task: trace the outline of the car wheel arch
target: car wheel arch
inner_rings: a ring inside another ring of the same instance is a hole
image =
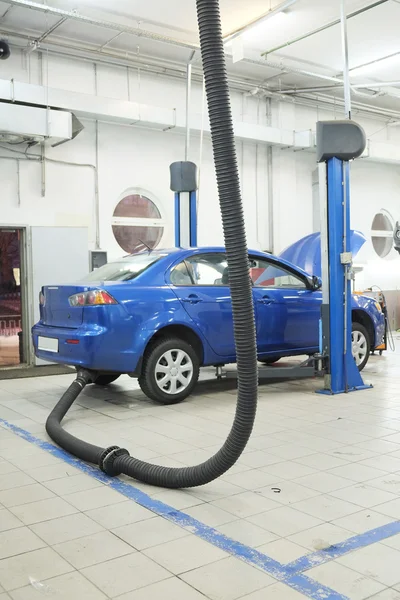
[[[200,365],[202,365],[204,361],[204,347],[203,342],[198,334],[191,328],[186,325],[176,324],[172,325],[168,325],[161,328],[156,332],[153,335],[148,341],[144,353],[145,354],[154,342],[164,337],[177,337],[190,344],[195,351],[199,359]]]
[[[364,326],[370,338],[370,343],[372,350],[375,346],[375,330],[372,318],[370,316],[366,311],[359,309],[353,309],[352,312],[352,321],[360,324]]]

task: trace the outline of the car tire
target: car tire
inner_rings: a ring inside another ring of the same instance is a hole
[[[270,366],[276,364],[281,358],[282,357],[278,357],[274,358],[264,359],[260,361],[263,364],[267,366]]]
[[[95,380],[92,382],[96,385],[101,386],[106,386],[112,383],[117,380],[120,376],[120,374],[102,374],[97,376]]]
[[[178,404],[190,395],[198,380],[200,365],[199,357],[191,345],[178,338],[161,338],[150,345],[145,354],[143,361],[142,372],[138,380],[141,388],[145,395],[155,401],[167,405]]]
[[[369,359],[371,348],[371,341],[367,329],[361,324],[357,322],[352,322],[352,348],[353,356],[359,371],[362,371],[366,365]]]

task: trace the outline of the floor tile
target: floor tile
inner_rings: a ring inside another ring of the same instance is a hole
[[[99,533],[54,545],[53,549],[77,569],[81,569],[135,552],[134,548],[120,539],[120,538],[107,531]]]
[[[311,528],[320,524],[320,520],[312,516],[310,516],[298,511],[291,507],[283,507],[250,517],[246,520],[254,524],[262,527],[278,536],[285,537]]]
[[[329,471],[330,473],[350,480],[356,482],[362,482],[370,480],[385,475],[384,471],[368,466],[362,465],[358,463],[353,463],[336,468]]]
[[[27,527],[20,527],[22,528],[13,529],[0,533],[0,560],[20,554],[43,548],[46,544]]]
[[[26,586],[29,582],[30,577],[38,581],[40,581],[73,571],[73,567],[69,564],[50,548],[44,548],[2,560],[0,563],[0,585],[7,591]]]
[[[381,504],[375,507],[375,511],[380,513],[391,517],[394,519],[400,519],[400,497],[399,499],[393,500],[389,502]]]
[[[250,491],[257,490],[275,481],[276,477],[268,473],[258,469],[251,469],[244,472],[236,473],[232,475],[228,473],[224,478],[225,481],[235,484],[239,485],[245,489]]]
[[[279,504],[290,505],[306,499],[311,498],[320,494],[318,491],[308,488],[293,481],[275,481],[273,484],[259,490],[258,493],[272,501],[273,501]]]
[[[386,473],[382,476],[368,481],[368,484],[374,487],[392,494],[399,496],[400,494],[400,475],[395,473]]]
[[[257,494],[253,492],[245,492],[231,497],[217,500],[211,504],[237,517],[244,518],[267,511],[279,507],[279,503],[271,499],[264,497],[261,492]]]
[[[287,564],[298,559],[299,558],[304,556],[307,552],[304,547],[286,539],[281,539],[268,543],[258,547],[257,550],[263,553],[277,561],[283,564]]]
[[[368,459],[357,464],[361,466],[365,466],[374,468],[378,470],[392,473],[400,471],[400,458],[395,457],[390,454],[382,454]]]
[[[397,591],[393,589],[388,589],[370,597],[369,600],[400,600],[400,591]]]
[[[11,463],[5,460],[0,460],[0,475],[3,475],[8,474],[12,472],[18,471],[17,467]]]
[[[296,462],[305,465],[314,469],[323,471],[331,469],[348,464],[348,461],[344,460],[341,458],[327,454],[319,453],[296,459]]]
[[[240,463],[245,465],[253,469],[256,468],[261,468],[271,464],[274,464],[279,461],[279,455],[275,455],[268,452],[258,450],[250,452],[245,452],[239,460]]]
[[[9,530],[18,527],[20,527],[24,524],[16,516],[6,509],[0,509],[0,532]]]
[[[116,598],[115,600],[204,600],[205,598],[203,594],[201,594],[183,581],[175,577],[171,578],[135,591],[125,594]]]
[[[143,552],[148,557],[167,569],[174,574],[180,574],[199,567],[219,560],[224,558],[228,555],[223,551],[199,538],[192,535],[190,536],[163,544],[149,549]]]
[[[372,510],[364,510],[362,511],[345,516],[334,521],[335,525],[356,533],[363,533],[365,532],[387,524],[395,520],[389,516],[384,515]]]
[[[28,455],[12,457],[13,458],[8,459],[19,468],[26,472],[31,469],[40,467],[44,466],[55,465],[59,465],[59,459],[56,458],[49,453],[41,450],[37,450],[36,452],[31,451]]]
[[[89,517],[107,529],[112,529],[145,520],[154,518],[155,514],[132,501],[124,501],[126,502],[119,503],[117,508],[113,505],[103,507],[90,510],[84,513]]]
[[[59,478],[45,482],[45,486],[51,491],[60,496],[64,496],[67,494],[89,490],[94,488],[103,487],[103,484],[92,477],[86,475],[81,474],[77,475],[69,476],[63,478]]]
[[[107,598],[103,593],[78,572],[74,572],[45,580],[37,583],[36,587],[30,585],[11,592],[11,596],[13,600],[39,600],[43,598],[47,598],[57,600],[103,600]]]
[[[190,490],[188,493],[196,498],[201,500],[205,502],[211,502],[220,499],[233,496],[240,493],[242,493],[245,491],[239,485],[235,485],[220,479],[209,484]]]
[[[350,446],[345,446],[335,450],[330,453],[333,457],[337,458],[342,459],[348,462],[359,462],[377,455],[373,451],[363,449],[357,446],[349,445]]]
[[[30,477],[25,473],[21,471],[16,471],[6,474],[0,475],[0,491],[16,488],[36,483],[35,480]]]
[[[388,373],[389,355],[383,373],[379,357],[370,359],[376,392],[363,392],[344,398],[317,397],[314,392],[318,383],[313,380],[261,386],[258,417],[253,437],[240,462],[219,480],[192,490],[164,490],[121,477],[145,493],[243,543],[285,563],[340,542],[400,518],[400,400],[396,397],[399,382],[396,355]],[[25,578],[6,600],[27,600],[49,596],[60,599],[167,600],[237,597],[239,592],[242,600],[300,600],[303,596],[281,583],[265,582],[254,591],[240,588],[262,572],[233,558],[174,524],[131,501],[65,463],[0,427],[0,506],[11,507],[0,509],[0,553],[23,552],[2,560],[0,564],[52,549],[42,547],[46,543],[61,550],[71,571],[73,565],[82,566],[85,578],[78,573],[37,575],[35,566],[27,570],[38,583],[37,589]],[[127,444],[138,444],[143,459],[174,464],[196,464],[217,450],[233,418],[236,390],[224,388],[207,396],[200,388],[190,401],[173,407],[157,406],[145,399],[134,381],[122,376],[119,385],[106,390],[87,389],[71,414],[70,430],[95,441],[105,435],[120,435]],[[370,547],[368,557],[357,551],[313,570],[331,587],[353,600],[369,597],[379,600],[399,600],[400,580],[388,591],[386,582],[395,578],[400,541],[400,533]],[[16,389],[14,407],[10,402],[3,407],[14,412],[20,425],[46,440],[43,430],[44,415],[72,377],[58,377],[21,381],[0,382],[0,417],[4,400]],[[201,592],[163,568],[171,562],[184,579],[197,576]],[[219,579],[217,565],[228,565]],[[63,498],[41,496],[50,493]],[[243,567],[249,575],[240,577]]]
[[[312,578],[324,585],[328,586],[352,600],[364,600],[371,597],[371,595],[383,590],[386,587],[378,582],[344,566],[335,562],[331,562],[312,569],[306,575]]]
[[[11,511],[24,523],[28,525],[65,516],[71,514],[76,513],[77,509],[72,506],[61,498],[57,497],[11,508]]]
[[[277,536],[271,532],[262,527],[260,527],[246,520],[241,519],[225,525],[218,527],[218,531],[230,538],[241,543],[255,548],[269,542],[276,540]]]
[[[326,523],[302,532],[292,535],[288,539],[305,548],[312,551],[317,551],[326,549],[336,544],[346,540],[354,536],[354,533],[331,523]]]
[[[400,450],[400,445],[392,442],[387,441],[384,439],[374,439],[358,444],[358,447],[382,454],[388,453]]]
[[[356,512],[360,510],[360,507],[355,504],[341,500],[330,495],[320,495],[295,504],[293,508],[318,518],[324,521],[331,521]]]
[[[217,527],[234,521],[238,518],[233,514],[224,510],[213,504],[203,503],[203,504],[193,507],[185,509],[185,513],[204,524],[213,527]]]
[[[274,447],[270,449],[270,453],[274,456],[276,456],[282,459],[290,460],[297,459],[314,454],[314,450],[291,444],[286,444],[278,447]]]
[[[200,487],[197,491],[196,487],[196,491],[192,494],[185,490],[168,490],[160,491],[152,496],[154,499],[169,505],[178,510],[184,510],[190,507],[196,506],[204,502],[195,495],[197,492],[201,494]],[[240,487],[238,491],[243,491]]]
[[[262,469],[264,471],[274,477],[274,481],[279,480],[292,480],[307,476],[317,472],[316,469],[313,468],[295,461],[283,461],[266,467]]]
[[[276,583],[271,585],[266,588],[242,597],[241,600],[304,600],[305,596],[294,590],[282,583]]]
[[[38,523],[31,525],[31,529],[49,545],[53,545],[65,542],[86,536],[98,533],[103,530],[102,526],[97,523],[82,513],[78,513],[51,520]]]
[[[400,583],[400,574],[399,570],[400,560],[400,551],[389,547],[379,543],[375,544],[353,552],[337,560],[337,562],[362,574],[365,576],[375,580],[386,586],[392,586]]]
[[[117,536],[129,544],[134,548],[140,551],[149,548],[190,535],[188,531],[160,517],[156,517],[152,519],[116,528],[112,532]]]
[[[61,479],[67,477],[72,477],[77,475],[81,472],[79,470],[71,466],[63,461],[60,461],[61,464],[38,467],[29,470],[29,474],[32,478],[38,482],[42,482],[51,481],[57,479]]]
[[[11,489],[0,492],[0,503],[7,508],[18,506],[54,497],[53,493],[45,487],[35,482],[34,484]]]
[[[171,577],[171,573],[141,553],[137,552],[132,554],[90,567],[83,569],[82,574],[112,599],[127,593],[153,584]]]
[[[349,501],[363,508],[371,508],[383,503],[388,502],[397,498],[397,496],[395,495],[372,486],[365,483],[361,483],[350,486],[344,489],[338,490],[330,493],[334,497]]]
[[[65,496],[65,500],[73,506],[74,506],[81,511],[88,511],[92,509],[99,508],[106,506],[113,505],[126,501],[126,498],[121,494],[107,487],[103,486],[104,487],[68,494]]]
[[[388,546],[397,550],[400,550],[400,533],[396,535],[392,536],[381,541],[382,544]]]
[[[263,588],[275,582],[273,578],[259,570],[233,557],[231,557],[196,569],[182,575],[183,580],[212,600],[236,600],[244,595]]]

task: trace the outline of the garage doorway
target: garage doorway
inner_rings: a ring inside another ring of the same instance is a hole
[[[23,310],[25,290],[21,284],[24,280],[22,276],[24,250],[24,229],[2,228],[0,225],[0,368],[16,366],[24,363],[25,359],[22,337],[24,326]]]

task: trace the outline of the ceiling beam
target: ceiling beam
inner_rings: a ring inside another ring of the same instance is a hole
[[[69,20],[67,16],[63,17],[52,26],[46,31],[36,40],[35,40],[38,45],[42,42],[58,28],[64,23]]]
[[[224,35],[223,39],[225,43],[232,41],[254,27],[255,26],[288,9],[298,1],[296,0],[285,0],[269,10],[265,13],[242,26]]]
[[[24,8],[73,20],[103,28],[133,35],[149,39],[160,42],[169,43],[179,47],[191,49],[199,49],[200,45],[186,42],[167,36],[144,30],[138,27],[124,26],[114,22],[94,18],[83,15],[74,10],[70,11],[53,7],[30,0],[5,0],[9,5]]]
[[[266,56],[282,49],[290,46],[296,43],[306,39],[326,30],[340,24],[342,20],[339,18],[318,28],[298,37],[291,40],[285,43],[270,49],[262,53],[262,56]],[[350,19],[360,15],[389,1],[390,0],[375,0],[374,2],[365,7],[347,15],[347,19]]]

